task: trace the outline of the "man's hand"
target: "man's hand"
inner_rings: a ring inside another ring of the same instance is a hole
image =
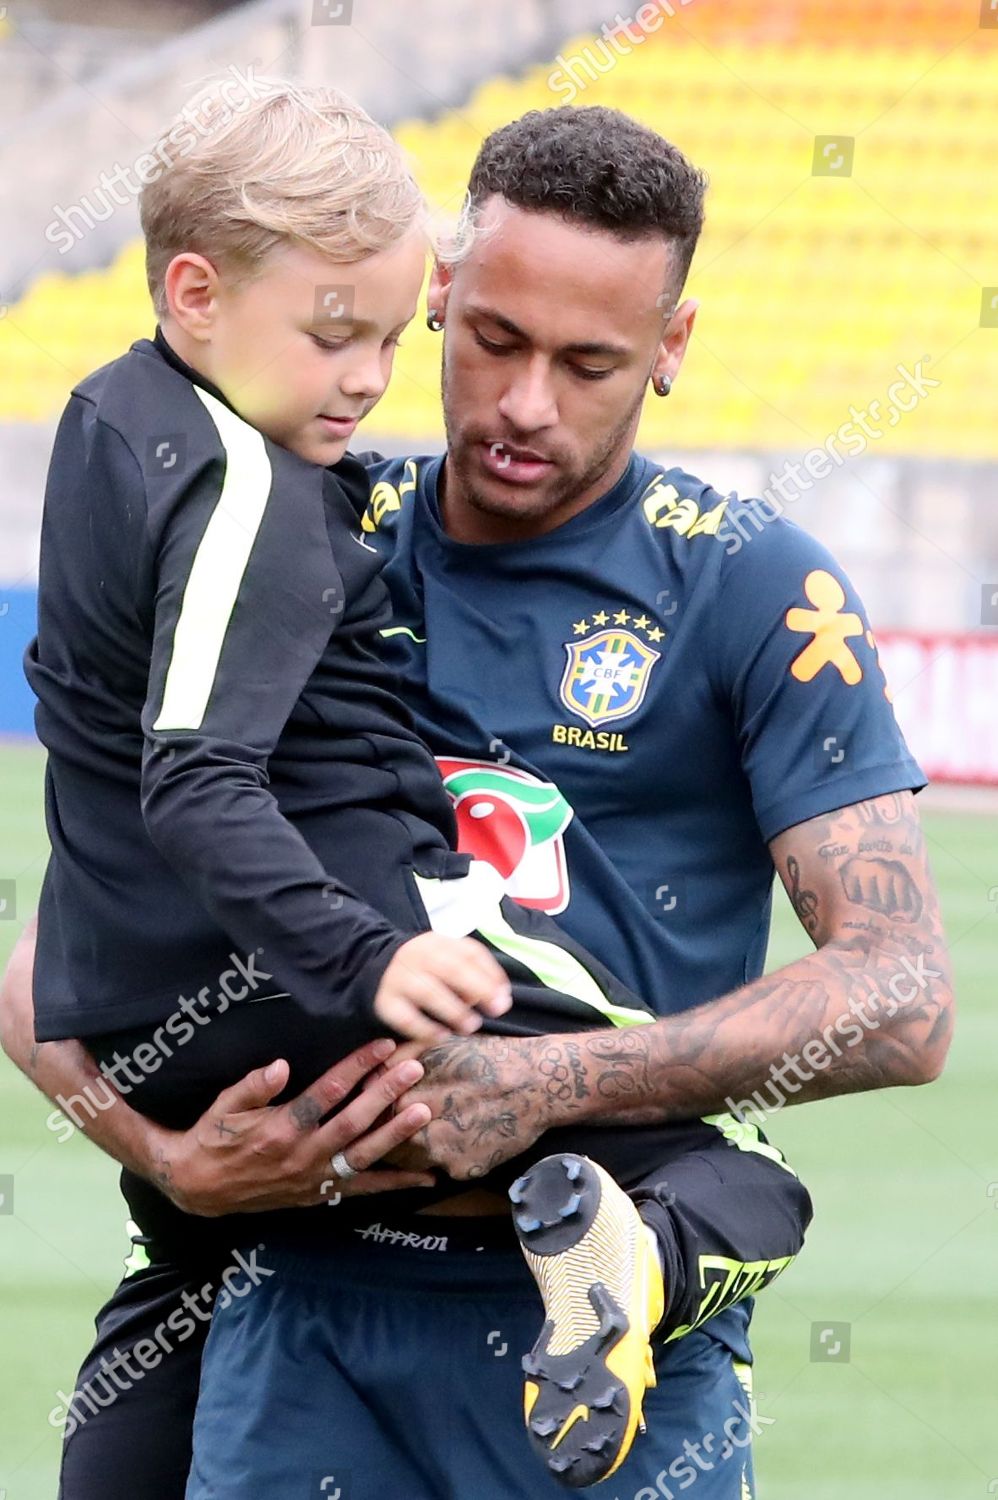
[[[371,1170],[375,1163],[426,1125],[430,1113],[424,1102],[407,1105],[385,1120],[381,1118],[423,1074],[422,1065],[382,1038],[339,1061],[297,1098],[279,1107],[270,1104],[288,1083],[288,1064],[279,1059],[225,1090],[206,1113],[187,1131],[169,1131],[137,1112],[121,1097],[98,1109],[81,1107],[95,1090],[103,1100],[114,1092],[85,1048],[76,1040],[40,1043],[34,1041],[31,981],[36,925],[31,920],[20,937],[0,985],[0,1042],[12,1061],[60,1108],[76,1099],[74,1121],[89,1138],[130,1170],[156,1183],[181,1209],[207,1217],[336,1201],[334,1197],[435,1185],[422,1160],[416,1168]],[[329,1159],[340,1150],[358,1174],[345,1181],[335,1181]],[[369,1084],[362,1095],[323,1124],[319,1122],[365,1079]]]
[[[561,1074],[561,1049],[557,1037],[523,1038],[484,1036],[471,1040],[452,1039],[421,1054],[426,1076],[404,1099],[407,1107],[414,1102],[429,1106],[433,1117],[414,1137],[410,1145],[393,1154],[393,1161],[409,1164],[428,1160],[457,1180],[476,1179],[531,1146],[549,1125],[552,1098],[562,1096],[565,1080]]]
[[[154,1149],[152,1179],[184,1212],[207,1216],[316,1205],[333,1198],[436,1185],[434,1177],[424,1170],[371,1167],[426,1125],[431,1113],[425,1102],[408,1103],[398,1114],[380,1119],[424,1075],[420,1062],[410,1059],[391,1065],[392,1042],[379,1039],[339,1061],[296,1098],[278,1107],[268,1103],[287,1083],[288,1065],[280,1060],[253,1073],[221,1093],[209,1110],[186,1132],[161,1131]],[[324,1124],[319,1123],[373,1070],[384,1067],[379,1078]],[[329,1161],[339,1151],[358,1175],[343,1179],[335,1178]]]

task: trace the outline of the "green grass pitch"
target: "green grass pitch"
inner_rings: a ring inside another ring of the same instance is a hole
[[[998,1089],[998,1008],[994,982],[998,945],[998,821],[992,815],[925,814],[956,968],[960,1019],[947,1073],[931,1088],[850,1097],[783,1111],[767,1127],[813,1190],[817,1211],[808,1247],[796,1266],[760,1299],[755,1322],[756,1386],[760,1418],[770,1419],[755,1448],[762,1500],[978,1500],[998,1491]],[[13,1200],[0,1205],[0,1493],[7,1500],[50,1500],[55,1493],[59,1442],[46,1417],[72,1382],[97,1307],[116,1282],[124,1252],[123,1217],[112,1164],[79,1136],[63,1144],[44,1124],[50,1108],[4,1060],[0,1065],[0,1179],[13,1177]],[[36,901],[46,853],[41,810],[41,755],[31,748],[0,748],[0,897],[9,896],[0,918],[0,964]],[[809,945],[780,897],[770,958],[773,966],[804,952]],[[849,1324],[850,1360],[811,1360],[812,1325]],[[15,885],[16,915],[10,910],[10,881]]]

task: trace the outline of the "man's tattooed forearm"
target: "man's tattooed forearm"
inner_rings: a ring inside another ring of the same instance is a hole
[[[651,1034],[659,1029],[654,1026],[641,1026],[626,1030],[602,1029],[586,1037],[579,1045],[571,1044],[580,1055],[580,1062],[585,1075],[585,1093],[577,1093],[585,1115],[598,1123],[645,1123],[662,1118],[658,1100],[662,1080],[656,1077],[656,1047]]]
[[[770,847],[795,910],[818,951],[719,998],[644,1026],[538,1038],[502,1038],[503,1056],[492,1050],[500,1038],[455,1041],[427,1056],[429,1082],[436,1066],[460,1105],[453,1115],[468,1132],[493,1133],[489,1143],[513,1128],[526,1140],[530,1122],[544,1130],[577,1122],[644,1125],[719,1113],[783,1076],[787,1103],[931,1079],[943,1066],[952,1026],[953,1000],[945,937],[912,794],[905,791],[832,811],[780,834]],[[477,1088],[491,1098],[476,1102]]]
[[[764,977],[744,990],[623,1035],[598,1032],[585,1042],[595,1099],[585,1114],[597,1124],[640,1124],[701,1116],[731,1108],[730,1100],[748,1098],[758,1091],[771,1100],[770,1079],[778,1078],[780,1102],[796,1102],[923,1080],[946,1054],[952,1022],[949,988],[944,962],[933,963],[930,949],[921,949],[915,957],[884,946],[881,936],[857,932],[853,939],[829,944],[780,974]]]

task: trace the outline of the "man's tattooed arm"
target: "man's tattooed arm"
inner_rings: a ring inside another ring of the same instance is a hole
[[[953,996],[946,942],[913,794],[909,791],[882,796],[818,817],[778,835],[771,846],[774,862],[796,912],[818,951],[717,1000],[626,1034],[640,1061],[631,1067],[633,1107],[615,1117],[632,1121],[711,1113],[745,1101],[766,1107],[891,1086],[921,1084],[939,1076],[948,1050],[953,1020]],[[607,1073],[595,1060],[588,1074],[596,1090],[606,1089]],[[587,1051],[600,1053],[618,1039],[601,1035],[587,1039]]]
[[[426,1056],[427,1076],[413,1096],[426,1100],[438,1115],[439,1088],[446,1088],[451,1118],[461,1120],[465,1145],[491,1164],[530,1144],[542,1130],[575,1122],[643,1124],[698,1116],[749,1103],[763,1108],[890,1086],[926,1083],[941,1072],[951,1038],[953,999],[946,943],[913,795],[907,791],[872,799],[811,820],[778,836],[771,845],[772,856],[799,918],[818,951],[715,1001],[644,1026],[533,1039],[477,1038],[446,1044]],[[448,1170],[455,1170],[435,1120],[426,1128],[430,1150],[446,1154]],[[490,1122],[501,1099],[507,1128],[500,1134]]]

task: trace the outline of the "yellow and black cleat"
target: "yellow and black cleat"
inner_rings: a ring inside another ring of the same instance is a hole
[[[650,1336],[664,1314],[665,1290],[655,1238],[626,1194],[600,1166],[582,1155],[559,1154],[545,1158],[515,1182],[510,1191],[518,1237],[545,1304],[546,1321],[532,1352],[523,1358],[525,1420],[533,1447],[553,1475],[570,1488],[582,1488],[608,1478],[626,1458],[642,1418],[643,1391],[656,1383]]]

